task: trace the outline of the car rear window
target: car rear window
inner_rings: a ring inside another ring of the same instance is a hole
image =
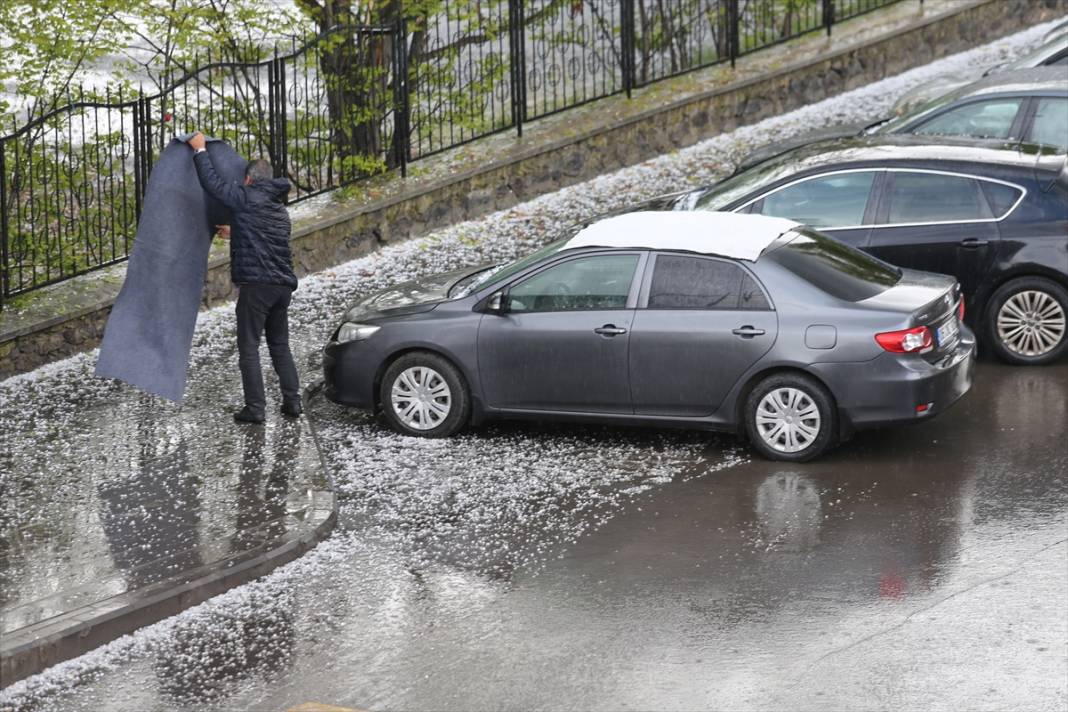
[[[657,257],[650,288],[648,309],[767,310],[769,305],[762,291],[747,271],[735,264],[719,260],[660,253]]]
[[[763,258],[776,263],[830,295],[846,301],[857,302],[877,295],[896,284],[901,278],[900,270],[863,252],[815,231],[801,228],[795,230],[797,236],[787,244],[767,252]]]

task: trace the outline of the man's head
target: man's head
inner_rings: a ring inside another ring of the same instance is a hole
[[[256,181],[269,180],[274,177],[272,166],[267,160],[261,159],[256,159],[248,162],[245,172],[245,184],[248,185]]]

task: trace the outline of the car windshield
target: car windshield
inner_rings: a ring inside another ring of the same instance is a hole
[[[693,210],[718,211],[729,210],[732,205],[763,186],[771,183],[791,171],[790,164],[776,160],[766,162],[734,175],[715,185],[697,199]]]
[[[893,117],[866,130],[866,134],[894,134],[905,125],[913,121],[917,118],[954,101],[955,97],[949,98],[944,94],[916,105],[904,107],[897,116]]]
[[[1048,58],[1068,47],[1068,34],[1052,38],[1031,52],[1016,60],[1004,63],[995,68],[999,72],[1031,68],[1045,64]]]
[[[569,237],[553,242],[525,257],[512,262],[491,266],[459,281],[451,288],[449,294],[449,298],[461,298],[470,294],[476,290],[496,284],[561,250],[570,238]]]
[[[841,242],[815,231],[805,228],[796,228],[796,237],[786,244],[765,254],[763,258],[774,262],[832,296],[846,301],[857,302],[877,295],[896,284],[901,279],[901,270]]]

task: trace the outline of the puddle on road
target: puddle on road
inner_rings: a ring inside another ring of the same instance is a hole
[[[341,511],[338,531],[324,545],[259,582],[236,590],[52,671],[78,696],[77,706],[98,709],[193,710],[211,701],[230,698],[250,682],[261,684],[279,674],[291,675],[295,661],[343,636],[352,640],[373,620],[394,647],[410,633],[413,643],[423,635],[417,629],[452,615],[465,618],[507,596],[519,578],[529,579],[631,503],[675,479],[710,475],[744,460],[732,438],[693,432],[497,423],[446,441],[399,437],[366,415],[316,399],[309,410],[337,485]],[[64,709],[66,695],[48,696],[31,681],[27,690],[36,703],[0,709]],[[102,687],[89,681],[110,680]],[[380,639],[370,648],[384,649]]]
[[[215,396],[230,389],[230,373],[218,371],[194,382],[184,408],[99,379],[69,385],[41,383],[49,397],[40,399],[41,409],[21,409],[18,401],[0,403],[0,420],[5,426],[2,460],[4,497],[0,507],[0,582],[1,634],[251,549],[300,525],[298,518],[311,503],[310,492],[324,485],[319,457],[304,423],[279,419],[264,428],[237,428]]]
[[[983,362],[977,372],[976,390],[946,415],[920,427],[864,433],[815,464],[789,465],[753,459],[736,464],[728,439],[683,432],[507,424],[475,429],[454,440],[430,441],[397,436],[362,415],[319,401],[310,411],[320,422],[328,463],[338,470],[343,523],[336,535],[304,558],[253,584],[92,654],[70,670],[85,682],[77,687],[60,671],[50,678],[61,694],[27,688],[28,710],[138,710],[279,709],[312,698],[365,708],[498,708],[506,698],[521,707],[536,706],[550,681],[578,708],[629,698],[637,708],[693,705],[700,698],[735,704],[769,684],[786,710],[784,686],[834,644],[869,636],[912,612],[1006,571],[1065,526],[1068,457],[1043,423],[1064,422],[1068,405],[1068,365],[1026,371]],[[1047,615],[1046,631],[1028,632],[1032,650],[1057,650],[1055,612],[1047,605],[1013,621]],[[945,641],[910,641],[909,656]],[[1056,659],[1039,655],[1030,664],[1048,672]],[[1030,408],[1012,406],[1022,392],[1030,396]],[[971,613],[953,627],[973,624]]]

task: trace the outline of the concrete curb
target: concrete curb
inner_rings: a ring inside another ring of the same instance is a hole
[[[291,525],[284,534],[266,537],[258,546],[142,588],[83,605],[61,614],[4,634],[0,647],[0,679],[5,687],[63,661],[71,659],[138,629],[176,614],[237,586],[247,583],[302,555],[322,541],[333,531],[337,518],[337,500],[321,451],[319,438],[311,419],[305,414],[304,419],[314,442],[319,463],[331,489],[312,491],[310,504],[300,512],[287,514],[285,518]],[[316,385],[305,389],[305,401],[315,393]],[[266,530],[276,525],[277,520],[263,524],[259,529]]]

